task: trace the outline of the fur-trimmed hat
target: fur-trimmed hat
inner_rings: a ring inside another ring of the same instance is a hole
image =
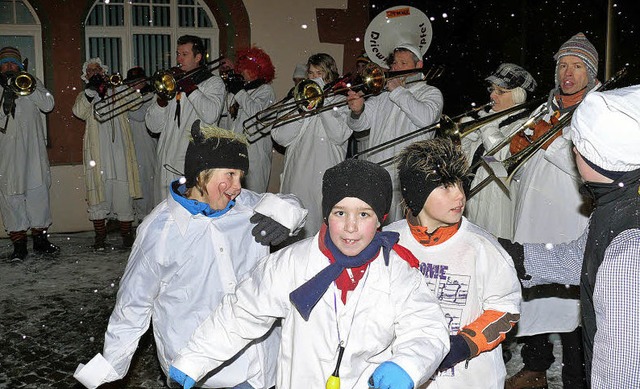
[[[612,178],[607,172],[625,172],[640,169],[640,85],[627,87],[603,92],[592,92],[587,94],[574,113],[572,119],[569,134],[577,151],[602,174]]]
[[[520,66],[512,63],[504,63],[499,66],[495,72],[485,79],[488,82],[509,90],[519,87],[529,92],[533,92],[538,84],[530,73]]]
[[[345,197],[355,197],[367,203],[375,212],[380,223],[384,221],[390,209],[392,197],[392,184],[390,175],[386,170],[377,164],[368,161],[352,159],[348,159],[327,170],[323,176],[322,197],[322,215],[327,220],[332,208]]]
[[[200,127],[200,120],[196,120],[191,127],[191,138],[185,156],[185,171],[186,187],[189,188],[195,186],[198,174],[204,170],[216,168],[239,169],[247,173],[249,166],[248,152],[247,150],[248,144],[245,138],[231,131],[213,126]]]
[[[469,172],[469,166],[463,152],[449,138],[437,138],[416,142],[406,147],[397,157],[397,167],[399,175],[402,195],[405,203],[415,217],[423,208],[428,197],[432,191],[441,185],[460,185],[465,189],[468,185],[470,179]]]
[[[21,70],[24,70],[24,67],[20,51],[14,47],[8,46],[0,49],[0,65],[10,62],[18,65]]]
[[[588,40],[584,34],[580,32],[572,37],[564,43],[562,45],[556,54],[553,56],[557,63],[563,56],[576,56],[583,60],[592,79],[597,78],[598,62],[598,54],[596,49],[592,43]]]

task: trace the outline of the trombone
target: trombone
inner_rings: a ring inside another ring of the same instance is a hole
[[[255,134],[270,126],[276,127],[299,119],[307,115],[313,115],[347,105],[348,98],[332,104],[324,105],[325,100],[338,95],[344,95],[349,90],[365,92],[362,98],[367,98],[381,93],[389,80],[416,74],[423,74],[422,78],[407,82],[407,84],[424,81],[429,81],[441,76],[444,70],[444,66],[434,66],[427,68],[410,69],[401,71],[385,71],[378,65],[372,62],[365,67],[361,77],[345,76],[322,88],[314,81],[306,79],[299,82],[294,89],[292,102],[281,101],[269,107],[246,120],[242,125],[247,132],[251,127],[261,125],[258,129],[249,135]]]
[[[101,122],[117,116],[125,111],[143,103],[139,100],[145,93],[134,87],[142,82],[149,82],[154,92],[161,97],[170,100],[174,98],[178,91],[177,88],[178,81],[189,77],[193,77],[203,72],[212,72],[218,68],[220,63],[224,57],[222,56],[214,60],[207,62],[203,65],[184,73],[179,73],[179,67],[175,67],[167,70],[158,70],[150,77],[134,80],[123,84],[121,76],[119,84],[115,85],[112,83],[110,78],[116,75],[109,76],[109,83],[113,86],[119,86],[125,84],[127,87],[113,94],[107,99],[97,102],[94,107],[94,114]],[[122,108],[130,107],[126,109]]]
[[[557,123],[541,136],[519,152],[502,161],[498,161],[491,155],[485,155],[481,161],[489,169],[489,176],[475,186],[471,189],[467,198],[471,198],[490,183],[494,179],[506,193],[509,194],[509,190],[508,186],[517,171],[548,141],[569,124],[572,116],[579,104],[576,104],[572,109],[559,119]],[[626,67],[624,67],[608,80],[595,90],[600,91],[604,91],[609,89],[617,83],[626,75],[627,71]],[[509,143],[511,138],[520,131],[537,123],[544,114],[548,113],[548,109],[542,109],[542,111],[524,124],[509,137],[509,142],[503,141],[498,146],[502,145],[502,147]]]

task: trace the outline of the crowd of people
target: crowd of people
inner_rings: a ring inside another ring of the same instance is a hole
[[[362,87],[362,74],[370,59],[362,54],[352,76],[340,77],[335,59],[325,53],[316,53],[294,68],[292,91],[278,103],[272,84],[276,70],[267,52],[254,46],[237,51],[234,62],[225,59],[217,72],[206,67],[206,49],[201,38],[189,35],[178,38],[174,90],[153,90],[145,69],[132,67],[124,80],[113,79],[99,57],[84,62],[81,78],[85,85],[76,98],[72,113],[85,122],[83,158],[88,214],[95,230],[94,251],[106,250],[107,221],[117,220],[124,248],[132,248],[108,325],[102,353],[78,367],[73,377],[90,389],[125,377],[141,336],[152,326],[160,364],[170,386],[253,389],[313,387],[342,388],[547,388],[546,371],[554,361],[549,334],[560,333],[562,348],[564,388],[640,387],[640,352],[633,337],[639,328],[640,298],[634,277],[640,266],[640,87],[614,88],[598,80],[598,52],[583,33],[568,38],[555,54],[555,86],[543,100],[531,100],[538,83],[524,66],[504,62],[484,79],[491,105],[463,116],[454,126],[481,124],[459,137],[434,137],[434,131],[423,131],[442,120],[443,94],[423,76],[424,52],[409,42],[399,42],[389,56],[385,88],[372,94]],[[1,90],[0,128],[0,212],[14,247],[11,259],[22,260],[28,255],[27,232],[31,228],[34,251],[54,256],[60,249],[48,241],[50,175],[41,113],[53,110],[54,98],[35,77],[33,91],[20,94],[15,79],[25,68],[17,48],[0,49]],[[508,379],[502,345],[515,339],[522,344],[523,369]],[[273,145],[285,148],[280,193],[268,193]],[[491,165],[515,157],[519,160],[510,180],[500,180]],[[276,105],[293,106],[294,115],[267,111]],[[97,107],[124,107],[102,116]],[[347,157],[365,150],[357,160]]]

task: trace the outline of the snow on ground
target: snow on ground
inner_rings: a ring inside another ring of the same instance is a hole
[[[0,388],[62,388],[82,389],[72,376],[78,363],[85,363],[101,350],[108,319],[114,304],[119,281],[127,261],[129,250],[118,248],[121,243],[119,236],[110,234],[108,242],[114,247],[102,253],[94,253],[90,246],[93,242],[93,232],[71,234],[55,234],[49,239],[63,249],[55,259],[31,254],[22,262],[9,262],[5,259],[0,259],[0,354]],[[126,379],[100,388],[166,388],[163,374],[157,361],[151,334],[147,332],[143,338]],[[506,365],[510,376],[522,367],[519,351],[520,346],[515,344],[510,345],[514,358]],[[560,373],[560,362],[555,362],[549,373],[550,389],[562,388]],[[0,241],[0,253],[10,254],[12,250],[11,241],[5,239]],[[560,355],[559,342],[555,340],[555,354]]]

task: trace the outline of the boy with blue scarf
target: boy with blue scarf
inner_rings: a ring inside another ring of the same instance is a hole
[[[178,357],[172,363],[170,377],[189,389],[210,370],[218,368],[253,340],[262,337],[278,318],[282,319],[282,336],[278,358],[277,387],[282,389],[303,388],[335,387],[336,381],[341,389],[368,387],[399,389],[417,388],[432,375],[449,349],[449,339],[443,314],[436,300],[414,267],[418,262],[407,250],[397,245],[398,233],[378,231],[389,210],[392,197],[391,178],[386,170],[374,163],[358,160],[347,160],[325,171],[322,188],[322,209],[325,222],[315,236],[289,246],[260,261],[257,267],[237,286],[235,293],[227,295],[216,311],[202,323]]]
[[[169,196],[148,215],[140,226],[118,293],[116,303],[106,332],[103,353],[95,356],[86,366],[81,364],[74,376],[89,389],[119,379],[126,375],[139,340],[152,322],[159,360],[163,371],[168,375],[170,362],[187,343],[190,336],[219,304],[225,294],[233,292],[235,286],[258,261],[269,254],[269,244],[278,244],[303,224],[306,214],[295,197],[270,194],[261,195],[241,188],[240,180],[249,167],[246,140],[229,131],[213,127],[201,128],[197,120],[191,128],[192,137],[185,156],[185,179],[172,182]],[[269,335],[252,342],[229,365],[211,372],[199,385],[210,388],[266,389],[273,386],[279,332],[276,328]]]

